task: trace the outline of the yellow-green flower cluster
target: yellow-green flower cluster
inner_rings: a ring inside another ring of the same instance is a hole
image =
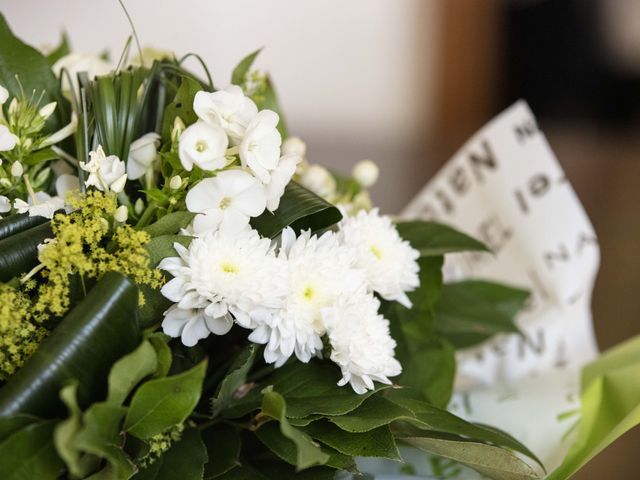
[[[148,441],[149,451],[137,462],[141,468],[147,468],[159,458],[176,442],[180,440],[184,429],[184,424],[178,424],[171,427],[163,432],[152,437]]]
[[[34,321],[31,311],[31,302],[27,295],[6,284],[0,284],[0,381],[4,381],[23,365],[35,350],[47,333],[46,329]]]
[[[256,104],[261,105],[266,101],[266,94],[269,87],[269,81],[268,77],[264,72],[257,70],[252,70],[246,74],[242,87],[246,95],[250,97]]]

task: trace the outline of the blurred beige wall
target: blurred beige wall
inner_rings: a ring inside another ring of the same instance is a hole
[[[256,65],[272,72],[292,133],[308,141],[310,160],[348,171],[356,161],[369,157],[382,165],[382,178],[373,196],[387,212],[398,211],[427,178],[426,173],[416,172],[420,167],[424,138],[433,112],[439,2],[435,0],[326,0],[322,1],[306,0],[127,0],[126,5],[135,23],[142,44],[175,51],[178,56],[190,52],[198,52],[208,64],[216,85],[224,87],[228,82],[231,70],[243,56],[261,46],[265,47]],[[38,46],[56,44],[63,29],[67,31],[74,50],[81,52],[100,52],[107,48],[113,58],[118,58],[130,31],[126,18],[116,0],[0,0],[0,9],[16,33],[29,43]]]

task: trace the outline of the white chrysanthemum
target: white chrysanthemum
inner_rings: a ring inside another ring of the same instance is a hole
[[[395,359],[394,352],[396,343],[389,333],[389,321],[377,312],[381,303],[371,294],[366,294],[363,288],[358,294],[340,297],[335,305],[322,311],[323,320],[328,330],[329,339],[332,350],[330,357],[341,369],[343,377],[337,384],[341,387],[349,382],[356,393],[361,394],[374,389],[374,381],[391,385],[389,378],[400,374],[402,370],[400,363]]]
[[[288,281],[289,292],[284,306],[278,314],[259,324],[249,338],[256,343],[266,344],[264,356],[266,361],[280,366],[294,353],[300,361],[307,362],[322,351],[322,337],[326,330],[321,313],[322,309],[333,305],[339,296],[344,295],[348,296],[363,286],[364,280],[362,272],[353,268],[354,259],[350,251],[339,244],[337,236],[332,232],[328,232],[319,237],[304,231],[297,239],[292,229],[288,228],[283,231],[279,256],[287,260],[289,276]]]
[[[167,310],[162,327],[168,335],[177,336],[179,331],[185,345],[193,344],[206,333],[205,328],[214,334],[226,333],[224,325],[228,325],[228,314],[232,314],[238,324],[246,328],[253,328],[283,306],[287,291],[286,263],[275,255],[270,240],[261,238],[256,231],[248,228],[244,232],[231,234],[221,231],[211,232],[193,239],[188,249],[179,244],[173,245],[180,257],[165,258],[158,266],[175,276],[162,289],[162,294],[183,311]],[[180,330],[180,324],[186,326],[188,322],[194,322],[189,330]]]
[[[345,216],[339,225],[341,241],[353,251],[356,258],[356,265],[365,272],[367,282],[371,290],[381,295],[384,299],[397,301],[408,308],[412,307],[411,302],[405,293],[419,287],[419,267],[417,260],[420,255],[409,243],[401,238],[389,217],[380,215],[376,208],[369,212],[361,211],[354,217]]]

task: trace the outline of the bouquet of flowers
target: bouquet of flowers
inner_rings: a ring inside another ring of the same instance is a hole
[[[0,471],[6,479],[168,479],[180,475],[183,479],[328,479],[358,473],[359,457],[378,457],[402,461],[398,445],[410,445],[431,454],[435,465],[463,464],[494,479],[539,478],[544,469],[533,453],[516,439],[492,427],[468,422],[445,410],[453,390],[456,350],[479,344],[498,333],[518,333],[513,318],[526,302],[527,291],[486,281],[442,282],[443,257],[450,252],[488,250],[481,242],[442,224],[422,221],[397,222],[372,207],[367,189],[377,181],[378,169],[371,161],[358,162],[350,177],[308,162],[303,141],[289,135],[270,76],[251,67],[259,51],[246,56],[235,69],[228,86],[214,84],[205,64],[202,75],[188,69],[173,54],[141,49],[129,55],[130,39],[118,63],[71,52],[65,40],[53,51],[41,52],[16,39],[0,15],[0,297]]]

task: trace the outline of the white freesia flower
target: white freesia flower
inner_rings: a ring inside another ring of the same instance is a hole
[[[380,302],[372,295],[362,291],[354,295],[340,297],[334,306],[322,310],[323,320],[327,327],[332,351],[330,357],[341,369],[343,377],[337,384],[341,386],[350,383],[355,393],[362,394],[375,388],[374,381],[391,385],[389,378],[400,374],[402,370],[400,363],[395,359],[394,352],[396,344],[389,332],[389,321],[378,313]]]
[[[28,213],[30,217],[37,216],[41,216],[49,219],[53,218],[56,211],[64,209],[65,205],[64,200],[58,196],[51,196],[45,192],[40,191],[35,193],[35,201],[30,196],[27,202],[21,199],[16,199],[14,202],[14,207],[18,213]]]
[[[249,97],[245,96],[241,88],[236,85],[230,85],[224,89],[212,93],[201,91],[196,94],[194,100],[194,111],[200,119],[210,125],[222,127],[227,135],[231,138],[234,143],[239,143],[245,134],[248,125],[258,112],[256,105]]]
[[[369,160],[362,160],[353,167],[352,174],[354,178],[361,186],[365,188],[369,188],[373,186],[376,182],[378,178],[379,174],[379,169],[377,165],[373,161]]]
[[[9,92],[8,91],[4,86],[0,85],[0,105],[3,105],[7,100],[9,96]]]
[[[302,160],[301,156],[294,154],[289,154],[281,157],[278,165],[275,170],[271,172],[271,181],[266,185],[267,209],[272,212],[278,208],[282,195],[284,194],[285,188],[295,173],[298,165]]]
[[[0,218],[2,218],[2,214],[6,213],[11,211],[12,207],[11,203],[8,197],[0,195]]]
[[[86,186],[93,186],[102,191],[112,191],[119,193],[123,189],[126,178],[126,174],[125,163],[120,160],[117,156],[113,155],[106,156],[102,146],[98,146],[97,150],[89,152],[90,162],[80,162],[80,166],[84,171],[89,172],[89,176],[85,181]]]
[[[195,235],[220,228],[238,232],[248,225],[250,218],[258,216],[265,211],[266,203],[266,196],[264,187],[250,174],[242,170],[235,169],[219,172],[215,177],[204,179],[189,191],[186,197],[186,205],[188,210],[198,214],[194,219],[193,226]]]
[[[9,151],[13,149],[16,145],[18,141],[18,137],[11,132],[5,125],[0,124],[0,151]]]
[[[153,164],[157,157],[157,149],[160,143],[160,136],[155,131],[144,135],[131,143],[129,153],[126,169],[129,180],[136,180],[142,177],[149,169],[153,170]]]
[[[282,306],[287,293],[286,262],[276,256],[270,240],[261,238],[256,231],[247,228],[240,233],[230,234],[224,231],[209,232],[201,237],[193,239],[188,249],[179,244],[173,245],[180,257],[165,258],[158,266],[175,276],[162,289],[163,295],[177,304],[165,313],[163,329],[169,336],[181,336],[184,345],[193,345],[201,338],[206,337],[209,333],[224,334],[231,328],[231,313],[238,324],[246,328],[252,328],[265,321]]]
[[[287,261],[289,273],[288,281],[289,291],[284,307],[279,313],[259,324],[248,338],[257,343],[266,344],[264,356],[266,361],[280,366],[294,353],[300,361],[307,362],[322,351],[322,336],[327,331],[321,315],[322,309],[333,306],[338,298],[343,295],[348,296],[362,288],[364,281],[362,272],[353,268],[354,260],[350,251],[339,244],[337,236],[332,232],[328,232],[319,237],[308,232],[303,232],[297,239],[291,227],[283,231],[279,256]]]
[[[369,212],[361,211],[354,217],[345,216],[339,225],[339,235],[342,243],[351,249],[356,259],[357,267],[363,270],[366,274],[366,279],[371,290],[378,293],[387,300],[394,300],[409,308],[411,307],[411,302],[405,293],[419,287],[419,267],[417,260],[420,255],[418,251],[411,247],[409,243],[401,238],[389,217],[380,215],[376,208]]]
[[[270,172],[277,168],[280,157],[280,148],[282,141],[281,136],[276,127],[279,120],[278,114],[270,110],[262,110],[254,117],[247,127],[244,138],[240,144],[240,157],[242,165],[249,168],[259,180],[266,184],[270,183]]]
[[[96,55],[91,54],[71,53],[57,60],[57,62],[51,67],[56,76],[60,77],[64,68],[68,75],[62,75],[62,90],[67,94],[71,89],[78,91],[78,82],[77,77],[78,73],[85,72],[87,73],[89,80],[93,80],[97,76],[109,74],[112,69],[110,64]],[[71,78],[71,85],[68,83]]]
[[[326,168],[320,165],[314,164],[308,167],[302,174],[300,178],[300,184],[325,199],[330,198],[336,194],[337,184],[333,176]]]
[[[225,157],[226,150],[228,146],[228,139],[224,131],[220,126],[214,125],[210,125],[202,121],[198,121],[185,129],[181,134],[179,138],[179,156],[182,164],[187,171],[191,171],[194,165],[204,170],[211,171],[224,168],[228,163]]]

